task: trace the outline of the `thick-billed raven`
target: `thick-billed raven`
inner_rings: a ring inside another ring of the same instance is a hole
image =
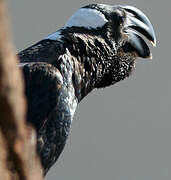
[[[20,59],[20,64],[23,70],[25,82],[25,91],[28,102],[28,108],[27,119],[35,128],[37,132],[37,149],[41,159],[45,174],[56,161],[64,148],[69,132],[74,113],[79,102],[90,92],[94,89],[109,86],[119,81],[124,79],[130,75],[135,66],[135,60],[137,57],[148,58],[152,58],[149,48],[143,39],[140,35],[145,36],[155,47],[156,43],[156,37],[152,26],[149,20],[141,11],[134,7],[130,6],[121,6],[123,5],[114,6],[102,4],[91,4],[80,9],[73,14],[63,28],[53,33],[34,45],[20,52],[18,55]]]

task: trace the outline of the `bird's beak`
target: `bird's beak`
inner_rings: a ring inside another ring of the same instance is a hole
[[[138,9],[134,7],[130,6],[120,6],[125,10],[126,14],[126,22],[124,26],[124,31],[127,35],[128,37],[127,42],[131,47],[134,51],[135,50],[139,57],[152,59],[152,55],[148,46],[145,41],[144,41],[140,35],[140,34],[145,36],[152,44],[154,46],[156,46],[156,36],[153,27],[151,23],[144,13],[142,12]]]

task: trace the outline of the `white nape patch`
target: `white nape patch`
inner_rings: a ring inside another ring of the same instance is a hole
[[[61,41],[61,37],[62,37],[60,29],[59,31],[57,31],[51,34],[44,38],[45,41],[47,39],[52,40],[56,40]]]
[[[26,65],[26,64],[30,64],[26,62],[27,63],[20,63],[16,66],[21,67],[22,67]]]
[[[102,27],[105,23],[106,25],[107,20],[103,14],[99,11],[95,9],[83,8],[81,8],[72,15],[67,22],[65,26],[65,28],[68,27],[76,26],[77,27],[83,27],[91,29],[92,28]]]

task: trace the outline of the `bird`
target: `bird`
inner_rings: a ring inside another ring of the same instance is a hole
[[[150,21],[144,13],[135,7],[127,5],[90,4],[80,8],[71,16],[63,27],[55,32],[47,36],[38,42],[18,53],[20,63],[19,65],[23,73],[25,85],[25,94],[28,102],[27,121],[35,128],[37,136],[37,150],[45,175],[57,160],[62,152],[67,141],[72,121],[77,107],[81,100],[86,96],[94,89],[104,88],[114,84],[130,76],[135,68],[136,58],[147,58],[151,59],[152,55],[149,47],[144,39],[150,41],[153,46],[156,46],[156,37],[154,29]]]

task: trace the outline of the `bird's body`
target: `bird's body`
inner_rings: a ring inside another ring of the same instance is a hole
[[[134,29],[143,34],[151,41],[155,44],[155,35],[152,26],[149,21],[143,13],[135,8],[126,6],[113,6],[98,4],[93,4],[82,8],[73,15],[62,29],[50,35],[34,45],[20,52],[19,56],[24,75],[25,83],[25,91],[28,102],[28,107],[27,120],[35,127],[37,134],[37,148],[40,155],[45,174],[56,161],[63,149],[65,144],[77,105],[87,94],[95,88],[99,88],[109,86],[129,76],[134,68],[135,64],[135,60],[138,56],[146,58],[151,56],[149,49],[143,39],[137,33],[131,30]]]

